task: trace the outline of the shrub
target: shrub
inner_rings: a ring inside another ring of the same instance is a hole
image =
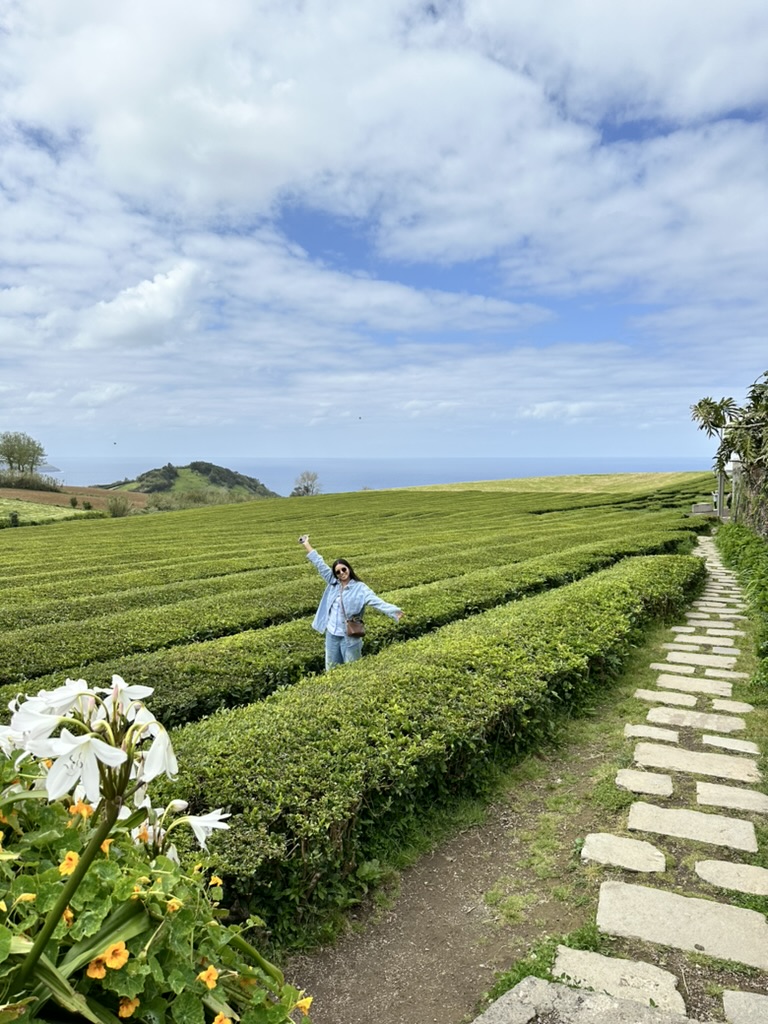
[[[107,503],[107,508],[109,516],[115,518],[124,517],[130,514],[131,510],[131,503],[127,496],[123,494],[111,494]]]
[[[87,500],[83,500],[82,505],[83,509],[86,510],[91,510],[92,508],[92,504],[91,502]]]
[[[152,690],[127,684],[117,676],[108,690],[90,690],[83,680],[70,681],[45,696],[16,702],[11,725],[0,730],[0,799],[5,887],[0,938],[3,960],[0,988],[2,1019],[44,1023],[62,1019],[100,1024],[126,1017],[147,1024],[168,1020],[193,1024],[239,1020],[244,1024],[291,1024],[294,1009],[308,1010],[311,999],[285,983],[282,974],[244,938],[244,932],[260,923],[256,918],[244,927],[221,925],[222,879],[198,867],[183,870],[170,840],[182,823],[191,827],[202,847],[213,830],[228,828],[220,809],[201,816],[183,815],[184,801],[154,809],[144,795],[145,785],[162,772],[173,773],[177,765],[167,735],[140,700]]]
[[[78,500],[77,496],[73,495],[71,495],[69,500],[71,507],[75,508],[78,504]]]
[[[682,556],[633,558],[584,581],[453,624],[419,640],[400,644],[377,656],[283,689],[259,704],[214,715],[173,734],[186,762],[174,791],[192,801],[218,799],[232,811],[231,830],[218,845],[224,873],[241,906],[258,906],[280,943],[292,940],[313,916],[354,901],[364,889],[365,863],[376,855],[377,838],[404,817],[462,787],[482,784],[488,758],[498,749],[517,751],[532,747],[549,734],[557,711],[615,674],[645,623],[679,608],[703,582],[705,570],[701,559]]]

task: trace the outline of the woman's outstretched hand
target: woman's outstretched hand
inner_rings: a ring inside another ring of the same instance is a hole
[[[305,534],[298,538],[298,542],[303,545],[307,552],[313,551],[309,541],[309,535]]]

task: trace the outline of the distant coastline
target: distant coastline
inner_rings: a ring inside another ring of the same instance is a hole
[[[711,459],[690,456],[670,457],[518,457],[362,458],[251,458],[217,456],[206,460],[258,479],[270,489],[282,495],[289,495],[298,474],[306,470],[317,472],[323,493],[337,493],[371,489],[384,489],[481,480],[610,473],[703,472],[711,469]],[[55,456],[55,464],[43,470],[65,485],[74,486],[102,485],[125,479],[132,480],[142,473],[170,462],[176,465],[189,464],[190,458],[143,456],[77,457]]]

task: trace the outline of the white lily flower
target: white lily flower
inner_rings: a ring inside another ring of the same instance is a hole
[[[173,799],[168,805],[166,810],[175,813],[179,813],[187,809],[189,802],[181,799]]]
[[[23,749],[24,743],[23,734],[9,726],[0,725],[0,750],[6,757],[10,757],[12,753]]]
[[[60,723],[59,715],[40,710],[28,701],[23,705],[19,709],[13,716],[10,723],[10,728],[23,736],[24,747],[26,748],[30,741],[47,740]],[[38,756],[50,756],[47,754],[42,754]]]
[[[178,772],[178,763],[166,730],[159,726],[151,746],[144,757],[142,776],[142,781],[148,783],[164,772],[172,780]]]
[[[215,829],[229,829],[229,825],[225,823],[223,819],[230,817],[232,813],[222,813],[222,809],[219,808],[205,815],[198,816],[190,815],[182,819],[178,819],[179,822],[183,821],[188,823],[192,829],[198,842],[203,849],[206,849],[206,842],[211,833]]]
[[[115,674],[112,678],[112,687],[108,689],[101,689],[100,692],[109,694],[103,703],[109,716],[116,704],[120,713],[127,716],[129,721],[133,721],[137,713],[137,709],[130,706],[136,701],[142,701],[154,692],[154,688],[140,685],[128,685],[123,678]]]
[[[86,681],[82,679],[74,680],[67,678],[64,684],[50,691],[40,690],[36,696],[30,698],[21,706],[20,710],[27,706],[34,710],[65,717],[71,710],[75,709],[85,714],[95,704],[95,692],[90,689]]]
[[[114,768],[125,762],[127,755],[123,750],[112,746],[90,734],[83,736],[75,736],[64,728],[60,737],[51,741],[56,759],[48,774],[46,781],[46,788],[50,800],[57,799],[69,791],[79,782],[83,785],[86,794],[90,802],[95,805],[101,799],[99,769],[99,762]]]

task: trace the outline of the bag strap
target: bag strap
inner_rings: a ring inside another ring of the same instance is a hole
[[[339,596],[341,605],[342,613],[347,624],[351,620],[347,617],[343,601],[343,587],[339,582]]]

